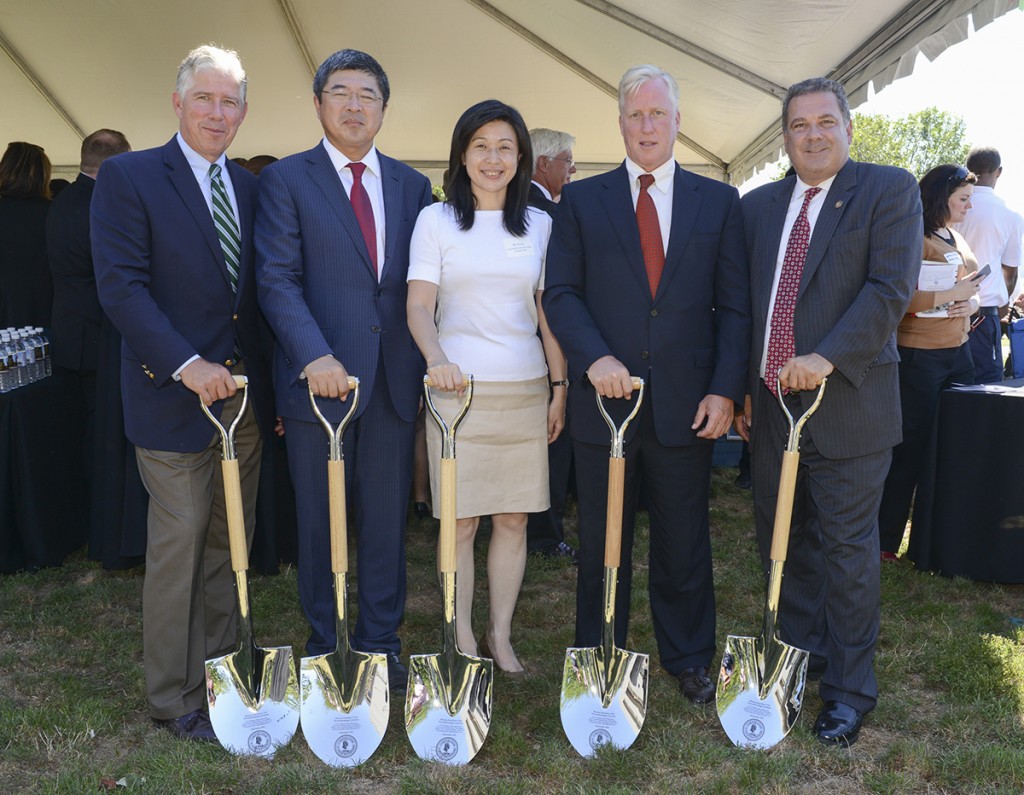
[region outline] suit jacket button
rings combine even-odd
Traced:
[[[650,315],[653,317],[657,317],[659,313],[657,309],[655,308],[651,310]]]
[[[379,333],[381,329],[377,326],[372,326],[371,329],[372,333]]]
[[[649,352],[645,351],[644,350],[641,354],[641,358],[645,360],[649,358]]]

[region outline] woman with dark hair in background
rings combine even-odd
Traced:
[[[478,650],[471,623],[474,570],[474,541],[481,515],[491,515],[493,527],[488,554],[489,622],[479,646],[480,655],[492,657],[499,669],[516,676],[525,672],[511,645],[511,621],[526,565],[526,515],[549,507],[547,447],[564,427],[566,365],[561,350],[548,329],[540,303],[546,249],[551,227],[550,216],[526,204],[532,173],[532,150],[526,126],[518,110],[492,99],[467,109],[453,131],[445,202],[422,209],[413,234],[410,253],[408,311],[410,330],[426,361],[428,373],[440,392],[434,405],[449,420],[461,404],[463,374],[475,375],[473,404],[459,431],[457,550],[458,597],[457,632],[460,649],[472,654]],[[435,423],[426,421],[434,510],[440,505],[438,464],[441,438]],[[549,379],[554,386],[549,404]]]
[[[919,479],[940,392],[954,384],[974,384],[974,370],[970,350],[967,343],[970,317],[977,309],[977,296],[980,280],[973,279],[979,265],[964,238],[949,227],[963,220],[970,207],[976,176],[960,165],[940,165],[929,171],[920,181],[924,226],[923,261],[957,265],[957,282],[951,289],[936,291],[915,290],[908,309],[897,330],[903,441],[895,447],[880,506],[879,525],[881,556],[883,561],[895,561],[902,542],[914,492]],[[919,315],[944,308],[942,316]]]
[[[0,160],[0,327],[34,325],[50,327],[52,305],[52,281],[47,258],[45,239],[45,223],[50,204],[50,188],[51,164],[42,147],[26,142],[11,142]]]

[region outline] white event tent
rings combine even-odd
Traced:
[[[845,83],[854,105],[893,80],[909,74],[919,51],[931,58],[967,36],[969,14],[977,30],[1018,5],[1014,0],[496,0],[1,0],[0,11],[0,147],[15,139],[42,144],[60,176],[75,174],[82,135],[104,126],[123,131],[136,149],[163,144],[177,127],[170,100],[177,63],[195,45],[209,41],[238,50],[249,75],[249,114],[228,156],[285,155],[312,146],[322,134],[312,109],[311,72],[326,55],[347,46],[373,53],[388,72],[393,94],[378,141],[380,149],[421,169],[437,182],[446,162],[452,125],[471,103],[493,96],[519,107],[528,124],[565,130],[577,135],[576,157],[582,172],[606,170],[623,157],[614,88],[624,70],[637,63],[654,63],[670,71],[681,85],[682,123],[675,157],[694,170],[737,183],[780,151],[779,101],[789,83],[824,74]]]

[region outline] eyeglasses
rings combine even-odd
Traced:
[[[548,160],[556,160],[565,163],[569,169],[574,167],[575,163],[574,159],[566,159],[555,157],[548,156]]]
[[[322,92],[331,101],[340,103],[346,105],[350,103],[353,97],[355,97],[359,105],[365,107],[371,106],[381,101],[381,97],[373,93],[367,92],[354,93],[347,90],[338,90],[334,91],[326,90]]]

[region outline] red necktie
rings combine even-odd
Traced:
[[[653,199],[647,190],[656,181],[652,174],[643,174],[639,176],[640,188],[636,206],[636,213],[642,251],[652,299],[656,294],[664,266],[665,254],[658,215]]]
[[[367,248],[372,263],[379,278],[379,272],[377,252],[377,241],[374,217],[371,203],[367,192],[362,182],[362,177],[366,167],[363,162],[347,164],[353,175],[353,185],[349,197]]]
[[[780,370],[795,354],[794,314],[802,274],[807,255],[811,231],[807,215],[808,206],[811,200],[822,189],[812,186],[805,192],[802,206],[790,233],[782,266],[772,315],[765,371],[765,383],[774,395],[777,391],[777,378]]]

